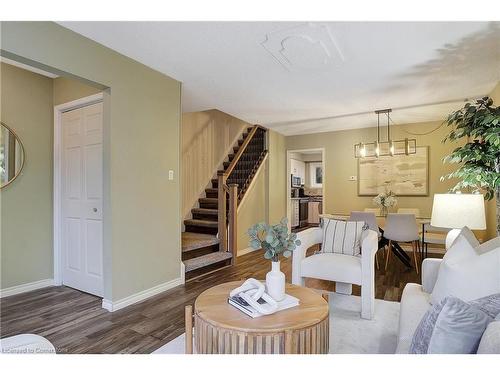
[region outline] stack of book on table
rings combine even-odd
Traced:
[[[237,308],[246,314],[254,318],[259,317],[265,314],[260,313],[246,302],[244,299],[238,296],[228,298],[228,303],[233,306]],[[278,308],[276,312],[297,306],[299,305],[299,299],[290,295],[286,294],[284,300],[278,302]],[[257,302],[264,307],[270,308],[270,305],[264,300],[261,297]]]

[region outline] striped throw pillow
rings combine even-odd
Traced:
[[[369,229],[365,222],[361,221],[345,221],[323,218],[322,222],[323,232],[323,239],[321,251],[323,253],[335,253],[354,256],[359,256],[361,252],[361,237],[363,230]]]

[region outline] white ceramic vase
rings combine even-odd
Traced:
[[[266,286],[267,294],[277,302],[282,301],[285,297],[285,274],[280,271],[280,261],[274,262],[272,262],[272,267],[271,271],[266,274]]]

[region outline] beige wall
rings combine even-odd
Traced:
[[[188,217],[198,199],[224,161],[232,151],[233,146],[244,130],[251,125],[239,119],[217,110],[200,111],[182,114],[181,136],[182,148],[181,174],[182,182],[182,214],[184,218]]]
[[[62,76],[68,74],[109,87],[104,96],[105,118],[104,127],[104,216],[105,298],[116,301],[135,293],[180,278],[180,185],[178,176],[172,181],[168,181],[168,169],[174,170],[174,177],[179,175],[180,133],[180,83],[160,73],[51,22],[1,22],[1,55],[12,59],[50,69]]]
[[[248,228],[258,222],[267,222],[268,213],[267,202],[268,181],[267,177],[268,173],[268,160],[262,165],[251,184],[250,188],[246,191],[245,195],[238,208],[238,223],[237,227],[238,239],[238,251],[249,248],[249,238],[247,232]]]
[[[493,238],[497,236],[497,233],[496,229],[497,225],[497,209],[496,204],[497,206],[496,198],[486,202],[487,214],[487,234],[488,238]],[[493,99],[495,106],[500,106],[500,81],[489,95]]]
[[[0,73],[1,111],[1,119],[15,131],[24,144],[26,155],[26,162],[22,173],[12,184],[0,190],[1,204],[1,257],[1,289],[41,280],[53,279],[52,220],[52,166],[53,90],[52,79],[9,65],[2,63]]]
[[[268,157],[256,176],[250,188],[246,194],[238,209],[238,250],[249,249],[249,241],[247,230],[253,225],[258,222],[266,222],[272,224],[278,223],[282,218],[286,216],[286,161],[285,136],[269,129],[268,134]]]
[[[54,105],[57,105],[69,102],[78,99],[99,93],[102,89],[95,87],[89,85],[78,81],[79,80],[63,77],[58,77],[53,80],[54,88]]]
[[[268,132],[269,147],[268,168],[268,187],[267,191],[268,197],[268,216],[267,220],[272,224],[278,223],[282,218],[286,216],[286,205],[287,201],[286,196],[287,189],[286,162],[286,151],[285,146],[286,142],[284,136],[274,131],[270,130]]]
[[[324,177],[325,212],[332,213],[348,213],[352,210],[361,210],[367,207],[374,207],[372,203],[372,197],[361,197],[357,195],[357,182],[348,180],[349,176],[357,175],[357,161],[353,155],[353,145],[362,141],[368,142],[376,139],[376,128],[360,129],[286,137],[286,146],[288,150],[315,148],[325,148]],[[398,207],[410,207],[419,208],[424,216],[430,216],[432,207],[432,201],[434,193],[446,192],[452,184],[448,182],[440,182],[440,176],[452,170],[449,165],[443,165],[442,159],[456,146],[448,143],[444,145],[441,142],[448,130],[444,125],[436,131],[428,135],[416,136],[418,146],[429,146],[429,196],[423,197],[398,197]],[[391,128],[394,140],[413,136],[405,132],[422,133],[428,132],[438,127],[440,122],[413,124],[395,126]]]

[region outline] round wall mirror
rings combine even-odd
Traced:
[[[15,180],[20,174],[23,168],[25,160],[25,153],[23,144],[19,138],[11,128],[1,121],[0,148],[0,189],[5,187]]]

